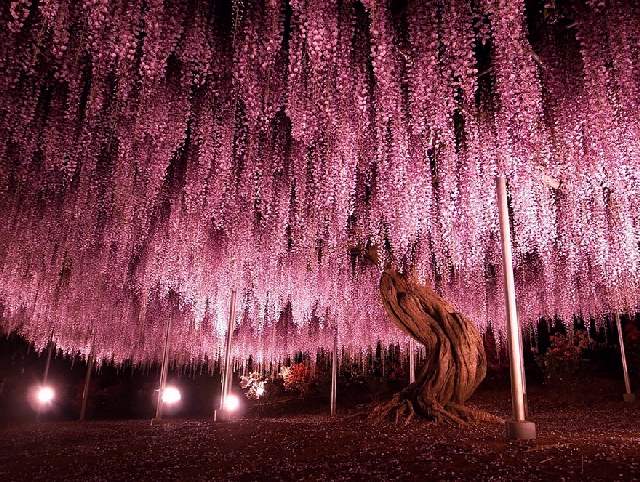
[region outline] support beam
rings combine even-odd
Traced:
[[[162,407],[163,409],[162,395],[166,387],[166,384],[168,372],[169,344],[169,335],[171,323],[171,317],[168,318],[165,330],[165,337],[162,362],[159,382],[159,386],[155,419],[159,421],[162,417]]]
[[[229,394],[232,382],[232,377],[233,369],[231,364],[232,360],[231,352],[232,350],[232,339],[236,308],[236,289],[232,289],[231,293],[230,306],[225,347],[225,353],[224,366],[222,376],[222,388],[220,400],[219,410],[222,414],[225,410],[225,403],[226,399]],[[214,421],[217,421],[217,411],[214,411]]]
[[[411,384],[415,383],[415,340],[412,338],[410,338],[409,343],[409,383]]]
[[[82,402],[79,420],[84,422],[86,415],[86,410],[89,392],[90,382],[91,376],[93,369],[95,361],[93,350],[88,357],[86,374],[85,379],[84,387],[82,397]]]
[[[337,405],[336,406],[337,390],[337,353],[338,347],[337,330],[334,335],[333,349],[332,356],[332,372],[330,402],[330,412],[332,417],[336,415],[336,411]]]
[[[48,380],[48,376],[51,362],[53,346],[54,345],[53,340],[53,330],[49,338],[47,358],[43,377],[43,384],[46,384]]]
[[[615,313],[615,318],[618,335],[621,357],[625,387],[625,394],[623,394],[623,401],[630,403],[635,401],[635,395],[632,393],[631,388],[625,351],[624,341],[621,323],[619,314]]]
[[[43,376],[43,380],[42,384],[45,385],[47,384],[51,361],[52,357],[53,345],[54,345],[53,340],[53,330],[50,335],[48,344],[47,357]],[[41,408],[39,405],[36,411],[36,421],[40,421],[41,412]]]
[[[507,438],[514,440],[528,440],[536,438],[536,429],[534,423],[526,420],[525,383],[525,376],[523,368],[523,361],[521,335],[517,314],[512,258],[512,249],[510,235],[510,225],[508,209],[506,178],[499,175],[496,180],[503,262],[504,285],[507,321],[507,330],[510,360],[510,371],[513,419],[506,422]]]

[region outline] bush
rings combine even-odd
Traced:
[[[247,375],[241,377],[240,387],[245,390],[246,390],[245,395],[247,398],[256,400],[262,398],[266,393],[266,384],[268,379],[257,372],[254,372]]]
[[[572,341],[566,334],[558,334],[550,336],[550,346],[546,353],[536,356],[536,360],[543,372],[546,381],[557,382],[565,380],[570,377],[575,376],[580,368],[584,351],[590,347],[590,341],[587,332],[583,330],[573,332],[575,333]]]
[[[283,367],[281,370],[281,375],[283,379],[283,383],[285,390],[298,393],[300,396],[304,396],[308,394],[311,388],[312,382],[310,368],[303,363],[297,363],[287,367]]]

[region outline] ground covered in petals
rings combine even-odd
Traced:
[[[172,419],[153,426],[147,421],[71,422],[49,422],[6,427],[0,431],[0,480],[300,480],[421,480],[492,479],[555,480],[559,479],[632,480],[640,478],[640,405],[619,403],[613,394],[595,393],[584,388],[583,395],[570,400],[547,388],[530,393],[531,418],[537,422],[539,437],[535,444],[509,444],[504,441],[502,426],[483,425],[460,428],[415,421],[408,426],[375,424],[351,412],[332,419],[316,413],[282,417],[246,418],[230,422]],[[505,417],[509,410],[508,392],[504,390],[483,390],[474,397],[474,405]]]

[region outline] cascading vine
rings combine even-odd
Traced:
[[[221,2],[165,0],[23,0],[4,3],[0,8],[0,327],[19,331],[42,348],[51,333],[62,350],[87,352],[93,338],[100,358],[157,360],[166,319],[171,316],[172,357],[181,363],[220,351],[231,287],[239,289],[236,355],[266,360],[330,345],[336,327],[342,344],[357,349],[407,339],[385,316],[378,292],[381,266],[390,263],[417,276],[483,329],[490,323],[500,328],[503,318],[500,254],[494,179],[498,172],[509,176],[520,319],[525,322],[545,317],[599,316],[610,311],[636,310],[640,290],[640,8],[635,0],[541,2],[518,0],[229,0]],[[361,266],[354,250],[376,245],[384,255],[378,266]]]

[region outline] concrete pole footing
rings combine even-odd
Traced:
[[[534,422],[529,421],[525,421],[507,420],[505,424],[506,430],[506,435],[509,440],[536,440],[536,426]]]

